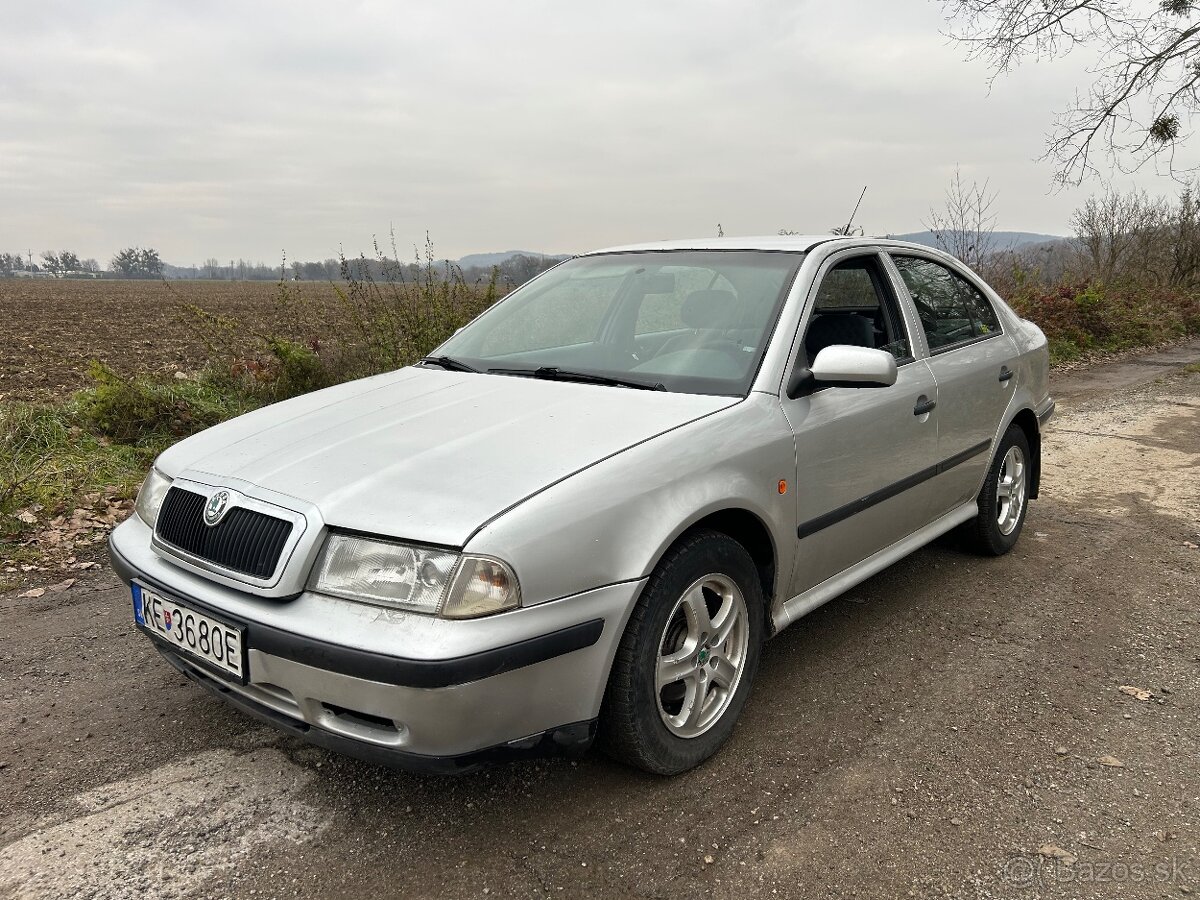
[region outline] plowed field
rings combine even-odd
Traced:
[[[279,285],[274,282],[78,280],[0,278],[0,400],[45,400],[64,396],[86,384],[88,363],[95,357],[122,373],[171,373],[201,367],[207,355],[203,332],[191,307],[244,323],[244,336],[279,320]],[[329,284],[307,283],[298,286],[306,297],[333,300],[332,288]]]

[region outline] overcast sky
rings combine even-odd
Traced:
[[[940,7],[934,0],[609,0],[603,3],[531,2],[176,2],[0,0],[0,251],[70,249],[105,262],[123,245],[155,246],[175,265],[242,257],[271,263],[369,250],[372,237],[393,227],[403,249],[431,233],[440,256],[509,249],[567,252],[638,240],[702,235],[775,233],[779,228],[824,232],[845,219],[864,183],[870,186],[858,220],[872,234],[919,230],[959,163],[968,178],[988,179],[997,191],[1000,228],[1064,234],[1073,208],[1089,190],[1053,192],[1051,164],[1038,161],[1054,112],[1071,99],[1082,62],[1026,67],[988,88],[987,71],[942,37]],[[1156,193],[1173,191],[1172,183],[1146,176],[1139,182]]]

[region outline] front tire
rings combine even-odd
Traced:
[[[1007,430],[999,443],[978,499],[979,514],[967,527],[967,540],[972,549],[984,555],[1000,556],[1010,551],[1016,543],[1022,531],[1028,507],[1031,467],[1030,446],[1024,430],[1014,423]]]
[[[749,694],[757,668],[764,631],[765,605],[757,569],[744,547],[726,535],[710,530],[690,535],[670,550],[654,571],[636,605],[616,653],[601,713],[599,738],[602,747],[616,759],[654,774],[670,775],[685,772],[709,758],[728,740]]]

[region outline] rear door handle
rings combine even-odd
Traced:
[[[929,399],[922,395],[914,408],[914,415],[919,416],[924,415],[932,411],[937,405],[936,400]]]
[[[999,376],[999,382],[1004,383],[1012,379],[1015,373],[1006,366],[1002,366]]]

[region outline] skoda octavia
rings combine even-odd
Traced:
[[[1015,544],[1039,482],[1041,430],[1052,413],[1045,337],[957,260],[925,247],[866,238],[788,236],[641,244],[569,259],[514,291],[416,365],[286,401],[204,431],[163,452],[140,490],[135,514],[111,536],[111,559],[131,591],[133,619],[171,665],[230,704],[324,747],[414,769],[461,772],[494,758],[584,748],[596,740],[620,760],[655,773],[679,773],[710,757],[729,738],[753,684],[763,642],[800,617],[938,536],[956,528],[983,554],[1003,554]]]

